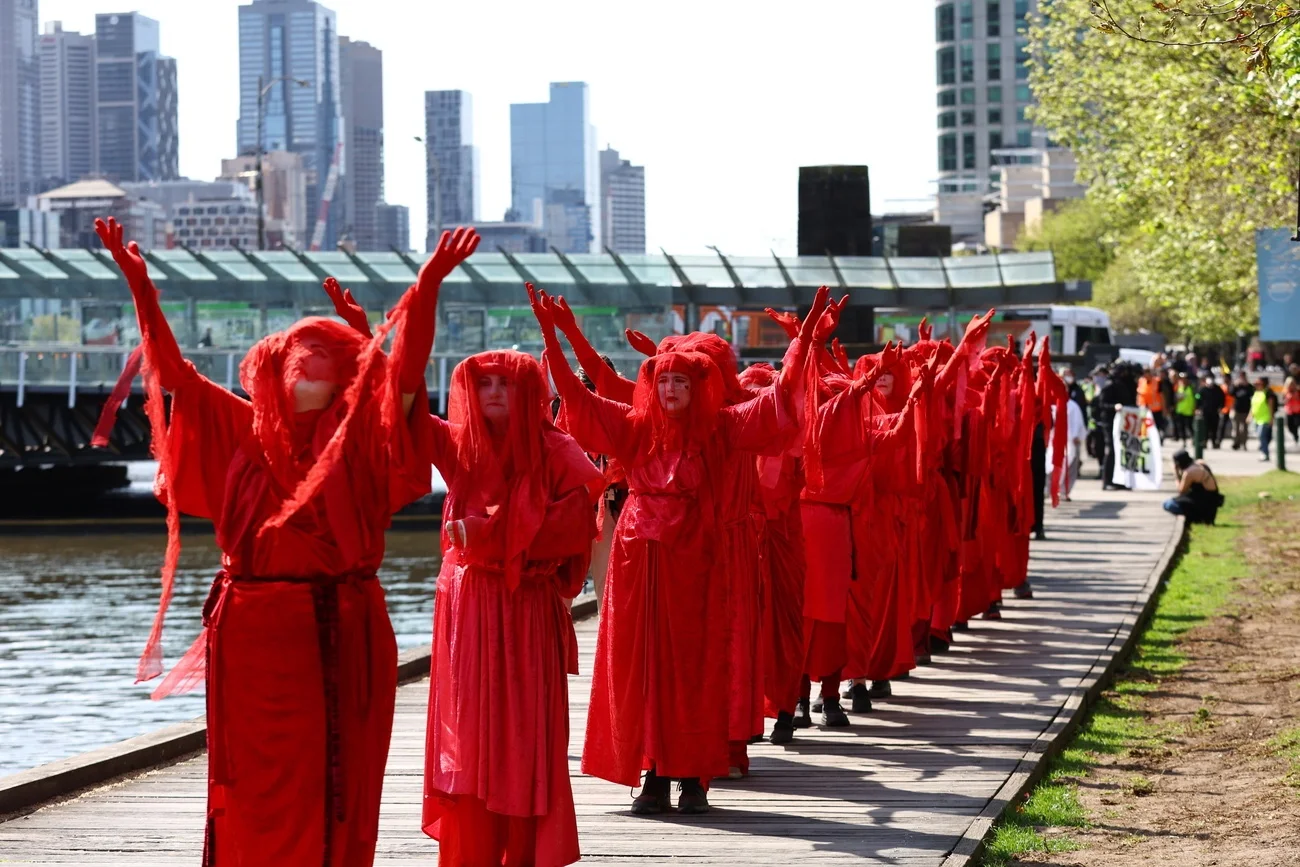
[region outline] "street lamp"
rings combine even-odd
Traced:
[[[264,84],[260,75],[258,79],[257,122],[256,165],[255,164],[258,231],[258,250],[265,250],[265,227],[263,193],[263,173],[262,162],[264,147],[264,136],[265,98],[268,92],[277,84],[284,82],[292,82],[301,87],[311,86],[311,81],[285,76],[277,77]]]
[[[442,235],[441,189],[441,174],[440,165],[436,153],[432,147],[426,145],[426,153],[429,165],[433,173],[433,214],[434,230],[432,235],[435,246]],[[414,141],[424,144],[425,140],[419,136],[414,136]],[[426,247],[430,245],[426,241]]]

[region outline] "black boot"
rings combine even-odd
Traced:
[[[939,636],[931,635],[929,639],[929,647],[931,653],[947,653],[950,649],[950,643]]]
[[[824,698],[819,696],[819,698],[811,702],[811,713],[822,713],[824,708]]]
[[[810,728],[812,724],[809,707],[809,700],[805,698],[798,701],[797,706],[796,713],[793,719],[793,728]]]
[[[844,727],[851,724],[841,705],[838,697],[832,697],[823,699],[823,725],[827,727]]]
[[[851,689],[851,710],[855,713],[867,713],[872,711],[872,702],[866,685],[861,683],[855,683]]]
[[[969,625],[968,621],[960,621],[953,624],[952,629],[958,631],[969,631]]]
[[[1017,599],[1028,600],[1033,599],[1033,591],[1029,579],[1026,580],[1014,588],[1013,593]]]
[[[887,698],[892,696],[892,688],[889,680],[872,681],[868,694],[872,699],[877,699]]]
[[[710,809],[706,793],[698,777],[696,778],[685,778],[680,781],[680,793],[678,803],[678,812],[687,815],[695,815],[707,813]]]
[[[646,772],[641,792],[633,801],[631,811],[634,815],[654,815],[661,814],[671,809],[670,786],[671,782],[669,778],[657,776],[653,770]]]
[[[795,724],[795,717],[786,711],[779,712],[770,737],[770,743],[777,745],[789,743],[793,740]]]

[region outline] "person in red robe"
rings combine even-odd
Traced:
[[[680,812],[706,812],[708,778],[729,775],[729,705],[716,698],[730,695],[731,577],[718,572],[727,565],[726,540],[728,472],[736,452],[760,453],[781,445],[783,432],[796,424],[790,391],[799,380],[813,328],[825,308],[827,291],[819,290],[805,332],[788,349],[782,374],[772,387],[748,402],[727,406],[723,379],[712,357],[695,351],[661,351],[641,366],[631,406],[589,392],[569,368],[556,335],[556,312],[563,304],[534,293],[533,303],[546,345],[545,359],[562,401],[564,423],[586,450],[616,457],[625,467],[631,493],[617,524],[600,628],[583,762],[583,772],[633,787],[647,770],[643,791],[633,802],[633,813],[654,814],[669,808],[669,781],[681,780]]]
[[[561,867],[580,859],[577,829],[568,765],[569,718],[566,673],[577,674],[577,648],[569,605],[585,582],[595,530],[595,505],[605,486],[601,473],[574,440],[551,423],[545,375],[536,359],[513,350],[474,355],[457,365],[452,377],[447,421],[433,420],[430,458],[447,483],[432,653],[422,828],[439,842],[439,864],[448,867],[509,864]]]
[[[138,671],[142,681],[162,673],[161,633],[179,551],[178,514],[212,519],[223,563],[204,608],[204,631],[154,694],[156,698],[207,682],[208,796],[203,863],[209,867],[268,865],[354,867],[373,863],[381,792],[396,693],[396,645],[376,573],[384,554],[384,535],[393,512],[429,490],[430,473],[418,447],[430,421],[424,379],[432,322],[408,315],[478,243],[472,230],[447,234],[391,317],[370,340],[353,327],[312,316],[252,347],[239,369],[246,400],[201,376],[180,354],[136,244],[124,247],[119,224],[97,221],[97,232],[128,280],[139,320],[154,451],[159,461],[158,494],[167,506],[169,535],[160,607]],[[391,360],[382,353],[383,341],[396,328],[396,343]],[[170,413],[165,418],[161,391],[171,394]]]

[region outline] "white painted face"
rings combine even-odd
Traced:
[[[485,419],[494,424],[506,423],[509,419],[509,391],[510,383],[506,376],[498,374],[485,374],[478,379],[477,392],[480,409]]]
[[[672,417],[682,414],[689,407],[691,399],[691,383],[689,377],[682,373],[674,372],[664,372],[659,375],[657,382],[658,396],[662,407],[666,414]]]
[[[881,374],[877,380],[875,388],[883,397],[888,397],[892,394],[895,384],[895,376],[891,373],[887,372]]]

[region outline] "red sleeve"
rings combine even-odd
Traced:
[[[572,333],[566,331],[565,335],[569,340],[579,364],[595,386],[597,393],[612,400],[631,405],[636,383],[623,377],[607,366],[579,328]]]
[[[253,416],[251,405],[245,400],[200,375],[189,362],[185,362],[185,373],[173,385],[170,423],[167,432],[167,450],[175,475],[167,480],[180,512],[196,517],[214,519],[220,515],[225,493],[226,478],[233,456],[244,440],[251,435]]]
[[[590,392],[574,374],[559,348],[548,346],[543,356],[561,400],[564,428],[582,448],[589,452],[613,456],[627,461],[636,455],[636,430],[630,418],[628,405]]]

